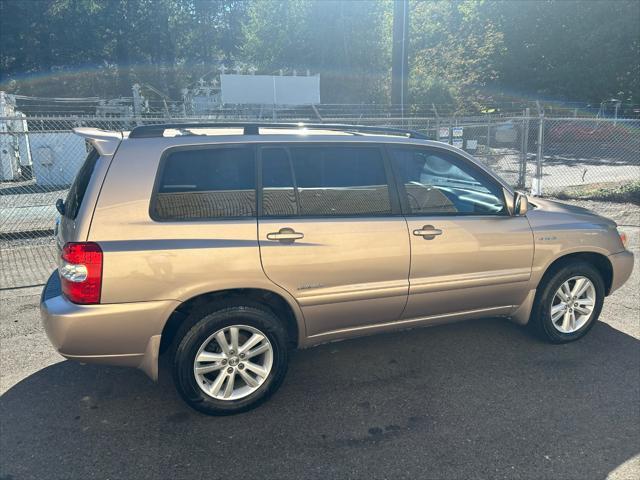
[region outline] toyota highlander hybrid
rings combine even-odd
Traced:
[[[56,203],[61,216],[56,233],[61,258],[42,293],[41,316],[50,341],[66,359],[140,368],[155,381],[161,352],[170,355],[176,388],[187,403],[206,414],[229,414],[252,409],[276,391],[284,379],[290,350],[355,336],[485,317],[501,317],[531,328],[552,344],[574,341],[585,335],[600,315],[604,299],[629,279],[634,260],[614,222],[583,209],[536,198],[529,200],[465,152],[411,131],[376,126],[254,124],[184,124],[139,126],[127,133],[84,128],[74,129],[93,146],[65,199]]]

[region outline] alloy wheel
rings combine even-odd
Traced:
[[[262,385],[269,375],[273,364],[273,348],[267,336],[256,328],[245,325],[232,325],[219,330],[206,339],[197,351],[194,361],[193,372],[199,387],[208,395],[219,400],[236,400],[246,397],[254,392]]]
[[[552,301],[550,309],[551,319],[553,326],[560,332],[564,334],[570,334],[579,330],[588,322],[592,315],[596,304],[596,291],[594,285],[587,277],[581,276],[576,276],[570,278],[562,284],[555,294]]]

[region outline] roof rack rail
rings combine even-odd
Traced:
[[[428,135],[412,130],[393,127],[337,124],[284,123],[240,122],[214,123],[203,122],[201,123],[196,122],[186,123],[175,123],[144,125],[135,127],[129,134],[129,138],[154,138],[163,136],[165,130],[170,129],[185,130],[203,128],[243,128],[243,135],[259,135],[259,128],[265,128],[276,129],[280,128],[285,129],[312,129],[331,130],[357,134],[358,133],[374,133],[400,135],[410,138],[423,139],[428,139]]]

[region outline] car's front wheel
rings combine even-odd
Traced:
[[[605,294],[605,286],[601,275],[598,270],[588,263],[577,261],[558,266],[546,274],[539,287],[530,320],[531,324],[543,338],[553,343],[565,343],[579,339],[588,332],[600,315]]]
[[[269,310],[258,307],[238,305],[213,311],[193,320],[193,326],[185,332],[175,351],[173,374],[177,389],[188,404],[201,412],[212,415],[225,415],[242,412],[255,407],[267,399],[282,384],[287,368],[287,348],[286,333],[280,322]]]

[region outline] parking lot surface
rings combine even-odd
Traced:
[[[238,416],[213,418],[192,411],[178,398],[165,364],[156,385],[140,371],[72,363],[55,354],[40,325],[37,288],[0,291],[0,479],[239,478],[394,478],[461,479],[481,478],[538,479],[636,479],[640,477],[640,284],[638,228],[630,235],[637,262],[631,281],[607,300],[600,320],[587,337],[573,344],[555,346],[540,342],[521,327],[496,318],[421,329],[330,344],[293,354],[289,373],[281,390],[267,403],[253,411]]]

